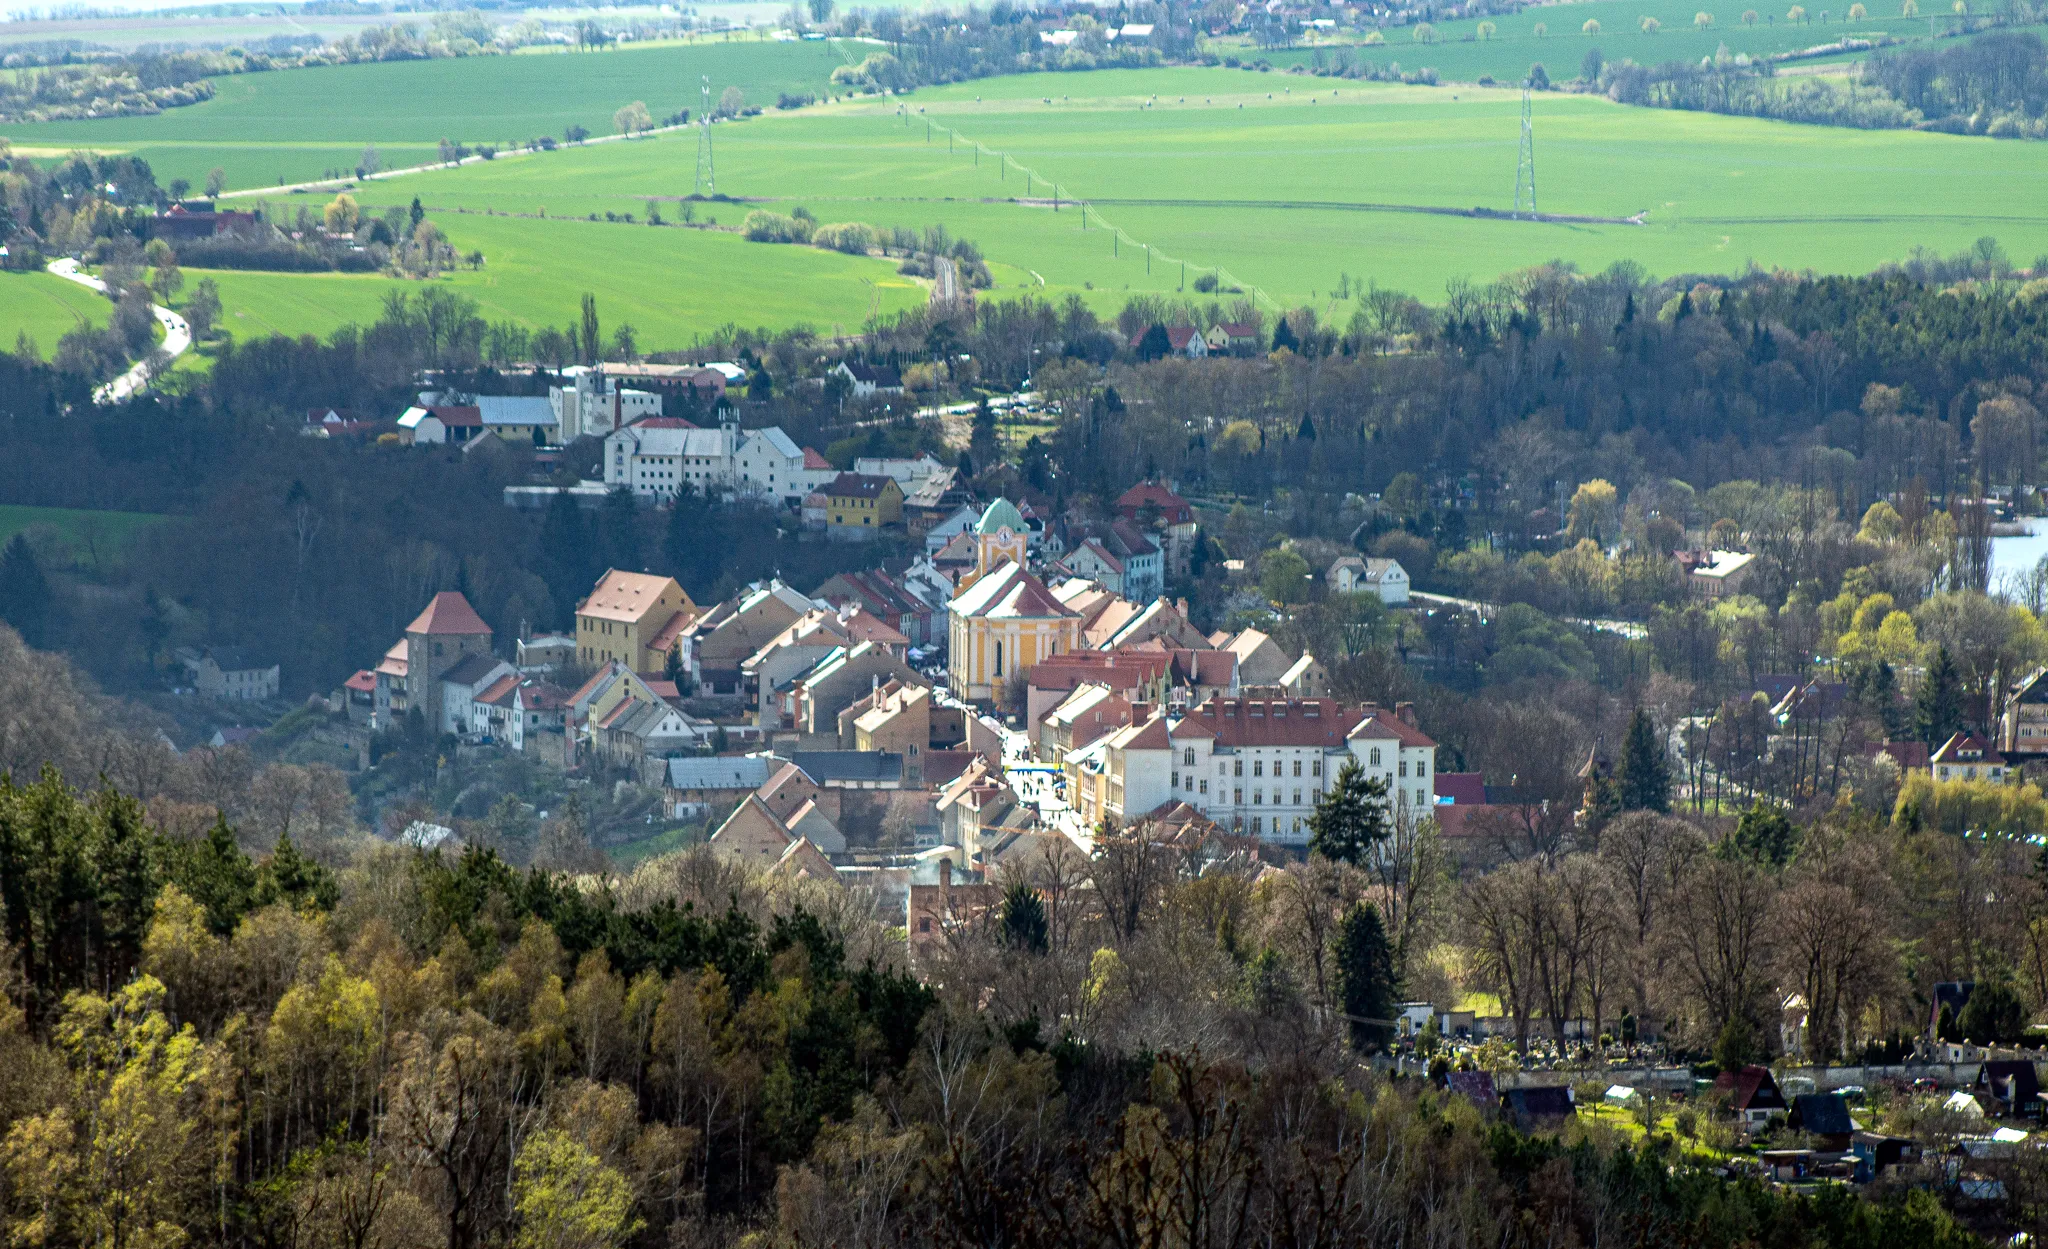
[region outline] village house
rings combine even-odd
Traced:
[[[777,579],[751,588],[734,598],[715,605],[684,626],[678,638],[683,671],[706,693],[742,693],[742,666],[749,657],[802,616],[820,606]]]
[[[483,430],[482,418],[478,408],[470,405],[450,405],[446,406],[410,406],[397,420],[397,429],[401,445],[434,445],[466,443]]]
[[[682,820],[705,818],[721,819],[744,798],[765,786],[778,764],[766,755],[746,756],[714,756],[674,757],[666,760],[663,802],[671,819]]]
[[[558,422],[553,406],[545,396],[477,396],[474,400],[483,431],[510,441],[538,445],[553,441],[558,427]]]
[[[893,477],[842,472],[821,490],[825,498],[827,532],[834,537],[864,539],[871,537],[887,527],[902,524],[903,491]]]
[[[211,698],[238,700],[258,700],[276,697],[279,693],[281,668],[277,663],[266,663],[239,647],[206,647],[202,648],[179,648],[175,653],[198,694]]]
[[[895,367],[870,365],[854,362],[842,362],[830,371],[830,375],[842,378],[850,387],[849,396],[857,401],[870,399],[880,395],[902,394],[903,385],[900,373]]]
[[[1175,575],[1184,575],[1188,572],[1195,545],[1199,539],[1199,528],[1192,507],[1168,485],[1148,481],[1127,489],[1116,501],[1115,508],[1121,518],[1142,532],[1151,532],[1159,539],[1171,572]]]
[[[491,654],[471,654],[443,673],[440,682],[441,722],[435,726],[436,731],[462,735],[475,733],[477,699],[503,678],[517,678],[517,673],[513,666]]]
[[[1409,579],[1401,565],[1393,559],[1346,556],[1334,561],[1325,574],[1326,583],[1331,592],[1347,594],[1373,594],[1388,606],[1406,606],[1409,601]]]
[[[609,569],[576,610],[577,658],[586,666],[619,661],[638,673],[653,675],[666,673],[671,656],[677,655],[683,630],[701,612],[674,578]]]
[[[2048,755],[2048,667],[2038,667],[2008,687],[2000,713],[1998,748],[2009,758]]]
[[[1960,732],[1951,736],[1930,758],[1930,767],[1933,778],[1938,781],[1979,780],[2002,783],[2006,775],[2006,761],[1985,738],[1973,733]]]

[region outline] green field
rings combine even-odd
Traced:
[[[56,534],[59,559],[68,557],[70,563],[86,566],[118,557],[141,530],[165,518],[156,514],[0,505],[0,545],[10,541],[15,534],[48,530]]]
[[[23,333],[33,340],[44,359],[53,353],[60,337],[81,323],[105,324],[112,309],[107,299],[80,285],[42,272],[0,272],[0,350],[12,350]]]
[[[488,260],[481,272],[464,270],[436,280],[477,300],[486,319],[518,321],[532,328],[574,321],[583,291],[595,292],[606,329],[630,321],[645,346],[682,346],[729,323],[778,329],[804,323],[829,333],[836,324],[856,333],[872,308],[888,314],[924,303],[928,292],[916,280],[898,276],[892,262],[801,248],[758,246],[728,232],[438,213],[435,218],[461,252],[481,248]],[[238,335],[328,333],[345,323],[374,322],[388,289],[417,290],[423,283],[370,275],[260,273],[186,270],[186,297],[203,277],[213,277],[221,290],[224,326]]]
[[[1396,63],[1408,71],[1432,67],[1447,81],[1474,82],[1487,75],[1503,83],[1519,83],[1533,63],[1542,63],[1553,81],[1576,77],[1587,51],[1597,47],[1608,61],[1632,60],[1644,65],[1714,56],[1724,45],[1730,55],[1768,56],[1834,43],[1843,39],[1921,39],[1954,26],[1946,4],[1922,4],[1923,17],[1904,18],[1899,0],[1867,2],[1868,18],[1847,22],[1848,3],[1806,5],[1810,19],[1799,24],[1786,19],[1790,5],[1731,0],[1585,0],[1581,3],[1540,5],[1511,16],[1434,22],[1434,41],[1419,43],[1414,26],[1384,30],[1384,46],[1354,46],[1359,36],[1346,30],[1324,45],[1262,50],[1244,40],[1218,44],[1213,50],[1249,61],[1262,58],[1280,70],[1292,65],[1337,65],[1342,53],[1383,68]],[[1482,40],[1477,33],[1482,20],[1493,22],[1494,34]],[[1656,33],[1645,33],[1640,26],[1646,16],[1661,24]],[[1700,12],[1713,20],[1704,30],[1694,24]],[[1753,26],[1742,23],[1743,13],[1759,14]],[[1588,20],[1600,24],[1596,33],[1583,31]]]
[[[1989,233],[2022,262],[2048,249],[2048,154],[2033,144],[1910,132],[1856,131],[1615,105],[1598,97],[1548,94],[1536,102],[1539,205],[1547,213],[1642,219],[1643,225],[1513,221],[1412,211],[1512,207],[1519,127],[1519,93],[1504,90],[1379,86],[1210,68],[1009,77],[921,91],[905,104],[856,100],[721,128],[718,189],[784,207],[802,202],[821,219],[924,226],[939,221],[1049,289],[1166,290],[1212,266],[1284,303],[1326,300],[1345,273],[1438,299],[1449,278],[1483,279],[1556,258],[1590,269],[1633,258],[1656,274],[1738,272],[1750,264],[1861,273],[1921,245],[1954,251]],[[684,135],[422,174],[360,189],[367,203],[403,203],[416,194],[432,207],[573,213],[634,210],[689,188],[694,145]],[[926,119],[1002,151],[1034,173],[1029,203],[1018,166],[926,134]],[[1064,203],[1055,213],[1043,178],[1056,179]],[[1087,231],[1069,197],[1091,201]],[[1105,219],[1126,232],[1114,244]]]
[[[199,187],[212,167],[224,169],[231,189],[300,181],[355,167],[366,145],[374,144],[386,168],[434,161],[440,138],[507,146],[580,124],[596,136],[613,133],[613,112],[634,100],[644,101],[657,118],[700,105],[700,77],[710,75],[714,97],[727,85],[738,85],[753,104],[772,107],[778,92],[820,92],[834,68],[870,50],[857,42],[778,43],[751,40],[622,50],[358,64],[221,77],[214,99],[150,116],[14,125],[3,132],[18,145],[44,149],[76,147],[132,152],[148,160],[161,184],[181,176]]]

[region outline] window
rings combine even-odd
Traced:
[[[1243,774],[1243,759],[1238,759],[1233,761],[1233,775],[1241,777]]]
[[[1408,763],[1405,759],[1398,763],[1398,776],[1405,778],[1408,774]]]
[[[1416,770],[1415,775],[1419,778],[1427,776],[1428,761],[1421,760],[1416,761]]]
[[[1416,800],[1418,807],[1426,807],[1429,805],[1426,790],[1418,788],[1416,791]]]
[[[1195,753],[1193,747],[1185,748],[1183,761],[1185,766],[1193,766],[1195,762]]]
[[[1206,778],[1201,780],[1199,788],[1199,793],[1206,795],[1208,791],[1208,782]]]
[[[1369,758],[1370,765],[1376,767],[1381,766],[1382,763],[1381,752],[1379,748],[1373,748],[1370,753]]]
[[[1258,777],[1263,775],[1263,762],[1255,760],[1253,764],[1253,776]]]
[[[1233,790],[1233,805],[1243,805],[1243,791],[1240,787]]]
[[[1313,760],[1311,769],[1313,777],[1320,778],[1323,774],[1323,764],[1322,759],[1318,758]]]
[[[1302,791],[1297,787],[1293,792],[1293,804],[1297,806],[1301,805],[1302,799]]]
[[[1257,835],[1262,832],[1262,817],[1253,817],[1252,822],[1252,834]]]
[[[1170,788],[1178,789],[1180,786],[1180,775],[1177,770],[1170,773]]]
[[[1301,762],[1298,758],[1293,761],[1292,775],[1297,778],[1302,777],[1302,767]]]

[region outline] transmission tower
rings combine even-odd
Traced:
[[[1535,166],[1533,144],[1532,99],[1530,83],[1525,80],[1522,96],[1520,147],[1514,206],[1514,216],[1523,217],[1525,201],[1527,216],[1532,219],[1537,216]]]
[[[695,193],[699,195],[716,195],[711,124],[712,102],[708,74],[702,77],[702,106],[700,111]]]

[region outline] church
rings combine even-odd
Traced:
[[[953,693],[966,702],[993,702],[1007,682],[1049,656],[1079,649],[1080,615],[1058,602],[1044,582],[1025,567],[1028,533],[1022,514],[1008,500],[999,498],[989,505],[975,527],[976,567],[961,577],[949,607],[949,684]]]

